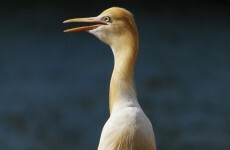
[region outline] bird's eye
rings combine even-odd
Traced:
[[[103,18],[105,22],[111,22],[111,18],[108,16],[107,16]]]

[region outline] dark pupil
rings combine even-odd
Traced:
[[[110,20],[109,17],[106,17],[105,20],[108,21]]]

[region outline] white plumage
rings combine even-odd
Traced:
[[[101,135],[98,150],[156,150],[155,137],[151,123],[143,111],[138,102],[136,94],[134,78],[134,68],[138,51],[139,40],[137,28],[132,14],[125,9],[117,7],[113,7],[106,10],[96,17],[83,18],[69,19],[63,23],[74,22],[88,22],[95,23],[95,25],[80,27],[66,30],[66,32],[86,31],[94,35],[103,42],[111,47],[114,55],[114,67],[111,79],[110,86],[109,104],[110,110],[110,117],[104,126]]]

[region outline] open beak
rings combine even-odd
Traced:
[[[92,25],[86,26],[73,28],[65,30],[64,32],[75,32],[84,31],[88,31],[96,28],[102,25],[106,25],[106,22],[102,21],[99,17],[89,17],[87,18],[79,18],[69,19],[63,22],[63,23],[67,23],[82,22],[94,24]]]

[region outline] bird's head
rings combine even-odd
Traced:
[[[69,29],[64,31],[65,32],[74,32],[85,31],[90,33],[94,35],[102,41],[107,44],[113,47],[119,42],[120,43],[128,44],[127,42],[131,41],[137,45],[135,45],[137,48],[138,44],[138,34],[135,22],[132,14],[127,10],[122,8],[117,7],[113,7],[104,11],[99,15],[95,17],[81,18],[77,18],[71,19],[64,21],[64,23],[79,22],[86,22],[94,24],[92,25],[86,26]]]

